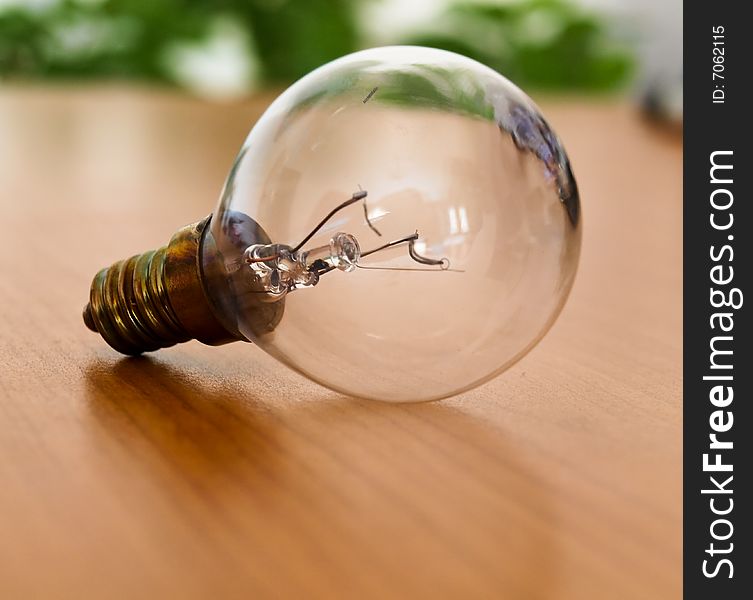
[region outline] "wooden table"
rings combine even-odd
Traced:
[[[249,598],[254,597],[667,599],[681,592],[681,149],[679,138],[646,125],[629,106],[608,101],[542,101],[544,111],[568,147],[582,192],[585,230],[581,267],[572,297],[554,329],[528,357],[495,381],[455,399],[432,404],[395,406],[353,400],[327,391],[286,370],[253,346],[206,347],[194,342],[141,359],[122,359],[82,325],[81,312],[93,273],[113,261],[165,243],[176,228],[210,213],[237,148],[268,99],[220,106],[163,93],[113,88],[74,90],[25,87],[0,89],[0,198],[3,220],[0,296],[0,598]]]

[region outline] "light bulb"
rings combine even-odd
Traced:
[[[542,338],[560,311],[574,281],[581,239],[579,196],[565,151],[535,105],[520,89],[491,69],[458,54],[420,47],[385,47],[358,52],[329,63],[296,82],[273,102],[251,131],[232,168],[214,215],[177,233],[167,247],[113,265],[95,276],[85,314],[86,324],[120,352],[135,354],[194,338],[213,345],[239,339],[252,342],[282,362],[327,387],[354,396],[393,401],[437,400],[477,386],[512,365]]]

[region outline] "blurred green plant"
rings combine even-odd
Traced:
[[[525,0],[512,3],[493,5],[486,3],[466,2],[451,6],[428,30],[408,37],[406,43],[448,49],[475,59],[491,67],[523,87],[600,91],[613,89],[626,82],[633,69],[633,58],[626,48],[617,43],[610,37],[602,20],[563,0]]]
[[[59,78],[133,78],[174,83],[180,83],[165,56],[177,44],[196,44],[209,38],[218,19],[233,22],[248,34],[249,52],[255,51],[260,61],[262,79],[266,81],[288,81],[356,48],[357,38],[352,4],[347,0],[215,0],[211,2],[196,0],[58,0],[32,4],[14,3],[0,8],[0,76]]]
[[[265,83],[284,83],[296,79],[316,67],[361,46],[357,12],[363,0],[67,0],[30,0],[26,2],[0,0],[0,78],[51,79],[136,79],[196,88],[178,65],[209,47],[225,42],[224,50],[237,58],[234,70],[225,78],[242,80],[241,92],[253,78]],[[468,3],[455,5],[420,32],[392,42],[418,44],[452,50],[482,61],[523,86],[594,90],[611,89],[625,81],[632,64],[629,54],[610,43],[604,24],[562,0],[522,0],[513,4],[496,5]],[[220,69],[220,62],[204,61],[200,77],[208,77]],[[229,51],[226,46],[231,37],[234,41]]]

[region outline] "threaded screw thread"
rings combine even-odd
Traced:
[[[89,301],[84,310],[83,316],[86,326],[91,330],[99,333],[112,348],[124,354],[133,355],[168,347],[193,338],[184,329],[172,308],[165,283],[165,267],[167,246],[154,251],[150,251],[116,263],[98,272],[92,282]]]

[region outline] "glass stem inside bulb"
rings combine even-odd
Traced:
[[[339,269],[348,272],[354,270],[361,255],[360,246],[356,238],[350,234],[344,233],[337,233],[330,241],[328,245],[322,246],[303,252],[301,256],[302,261],[309,270],[317,270],[317,266],[321,267],[323,262],[330,267]]]
[[[282,244],[255,244],[248,247],[244,254],[244,260],[251,270],[260,291],[266,293],[273,299],[280,298],[290,291],[303,287],[312,287],[318,283],[320,276],[334,270],[350,272],[358,268],[379,269],[384,267],[364,267],[359,264],[360,259],[402,244],[407,244],[410,258],[421,265],[436,266],[443,270],[449,270],[449,262],[447,258],[435,259],[423,256],[416,251],[415,244],[419,237],[418,231],[412,234],[381,245],[362,253],[358,240],[352,234],[341,232],[336,233],[327,244],[304,250],[303,248],[335,214],[360,200],[365,200],[367,192],[359,189],[351,198],[334,208],[300,243],[293,247]],[[364,218],[370,229],[380,236],[382,236],[369,219],[368,211],[364,202]]]

